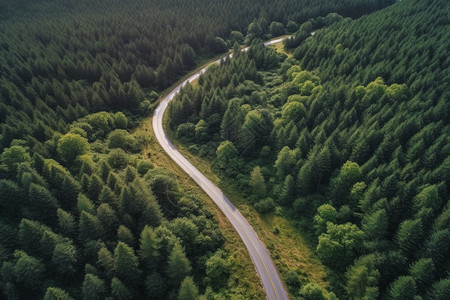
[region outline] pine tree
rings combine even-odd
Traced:
[[[137,258],[134,253],[133,249],[126,244],[119,241],[115,249],[114,254],[115,261],[114,264],[114,269],[117,276],[128,286],[133,287],[137,285],[140,276],[139,263]]]
[[[292,203],[295,191],[295,182],[292,176],[291,175],[287,175],[284,181],[280,192],[279,199],[281,204],[287,206],[291,204]]]
[[[402,300],[413,299],[416,294],[416,284],[414,280],[411,276],[399,276],[391,285],[389,291],[390,296],[394,299],[400,299]]]
[[[103,188],[103,182],[100,177],[95,174],[91,176],[88,185],[88,194],[87,192],[88,197],[94,201],[94,202],[98,202],[99,196]]]
[[[82,242],[86,242],[90,240],[96,240],[101,237],[102,233],[103,230],[99,221],[97,217],[85,211],[82,211],[80,216],[79,225],[79,232],[78,236],[80,241]]]
[[[44,277],[45,267],[43,263],[39,260],[29,255],[23,251],[17,251],[17,249],[14,253],[15,264],[14,267],[14,275],[17,282],[22,284],[29,289],[37,291],[40,287],[42,281]]]
[[[113,277],[111,281],[111,295],[115,298],[113,299],[121,300],[125,300],[132,299],[133,297],[133,293],[128,289],[126,285],[124,285],[117,277]]]
[[[45,188],[32,183],[30,186],[28,195],[29,199],[29,209],[27,213],[32,219],[39,220],[47,224],[52,225],[56,223],[57,219],[56,213],[58,206],[58,202],[49,191]]]
[[[51,287],[47,288],[45,295],[43,299],[46,300],[73,300],[73,299],[67,292],[62,289],[55,287]]]
[[[122,225],[120,225],[117,231],[117,240],[123,242],[131,247],[134,247],[135,243],[135,239],[131,231],[126,226]]]
[[[252,189],[252,193],[256,200],[257,199],[262,199],[265,195],[266,197],[266,185],[265,180],[261,172],[261,168],[257,165],[253,170],[250,176],[250,180],[249,184]]]
[[[425,299],[445,300],[449,298],[450,296],[450,278],[445,278],[433,284],[427,293],[427,298]]]
[[[179,290],[177,299],[180,300],[196,300],[199,298],[199,294],[198,289],[195,284],[192,278],[188,276],[182,282]]]
[[[142,231],[140,238],[140,243],[139,254],[141,261],[145,267],[149,270],[155,269],[158,264],[159,258],[159,252],[160,242],[156,235],[154,229],[146,225]]]
[[[145,288],[147,297],[155,299],[160,299],[165,297],[167,287],[167,283],[164,277],[162,276],[157,272],[153,272],[148,276],[147,277],[145,281]]]
[[[109,204],[102,203],[97,209],[97,217],[100,221],[101,225],[104,229],[105,238],[108,240],[115,240],[116,230],[119,224],[119,221],[117,216],[115,212],[110,206]]]
[[[418,291],[425,291],[432,283],[435,277],[434,273],[435,271],[435,266],[431,258],[422,258],[412,264],[409,269],[409,273],[413,278],[416,283]]]
[[[84,278],[84,280],[82,284],[82,299],[85,300],[103,300],[106,295],[106,287],[104,281],[95,275],[91,274],[86,274]]]
[[[166,269],[166,273],[169,279],[170,284],[174,287],[177,287],[186,276],[191,272],[192,268],[189,261],[186,256],[184,251],[181,245],[177,242],[176,242],[168,258],[167,268]]]
[[[98,255],[97,264],[97,265],[103,268],[106,278],[110,278],[113,276],[114,268],[114,258],[110,251],[107,248],[103,247],[98,251],[97,257]]]
[[[401,223],[397,231],[396,238],[399,246],[401,250],[403,250],[404,254],[410,257],[419,245],[423,238],[423,232],[422,225],[420,220],[408,220]]]
[[[70,242],[63,242],[56,245],[53,252],[51,261],[55,268],[58,273],[62,275],[68,275],[72,274],[75,270],[75,265],[77,261],[77,252],[75,246]]]
[[[77,209],[80,215],[83,211],[91,214],[95,214],[95,207],[91,200],[85,195],[80,193],[78,196],[77,201]]]
[[[221,126],[221,133],[224,140],[229,140],[234,143],[236,143],[238,137],[239,131],[244,122],[244,116],[241,107],[241,100],[237,98],[229,100],[227,109],[222,119]]]

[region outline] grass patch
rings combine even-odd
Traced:
[[[293,51],[291,50],[286,50],[284,46],[283,41],[276,43],[268,46],[268,47],[276,50],[277,52],[285,54],[289,57],[287,58],[293,57]]]
[[[224,248],[230,255],[233,262],[232,270],[228,285],[231,299],[235,294],[241,294],[247,299],[265,299],[265,293],[252,261],[243,242],[227,219],[216,205],[206,194],[167,154],[158,143],[154,134],[152,126],[152,119],[150,118],[143,121],[137,129],[146,133],[150,138],[150,143],[142,152],[143,156],[151,159],[155,167],[162,167],[171,171],[176,175],[176,179],[186,193],[193,193],[203,202],[205,209],[209,210],[216,218],[224,238]]]

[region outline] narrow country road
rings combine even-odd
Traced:
[[[169,103],[186,83],[194,81],[213,64],[220,62],[219,59],[194,74],[174,88],[167,96],[162,99],[159,105],[155,110],[152,122],[155,134],[158,141],[167,153],[188,175],[194,179],[197,183],[211,198],[218,206],[234,227],[246,246],[261,280],[266,294],[269,300],[282,300],[289,299],[281,279],[277,271],[268,251],[253,229],[239,211],[226,197],[218,187],[217,187],[189,162],[173,145],[164,131],[163,124],[163,115],[167,108]],[[266,46],[272,44],[282,41],[284,39],[280,38],[265,43]]]

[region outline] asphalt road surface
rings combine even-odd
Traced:
[[[192,75],[172,90],[166,97],[162,99],[153,116],[153,129],[159,143],[168,154],[189,176],[193,178],[202,189],[206,192],[222,211],[229,220],[243,241],[248,250],[261,280],[268,299],[276,299],[280,300],[289,299],[282,281],[277,271],[268,251],[263,243],[258,237],[256,233],[239,211],[226,197],[218,187],[217,187],[189,162],[173,145],[164,131],[163,124],[163,116],[167,108],[169,103],[186,83],[194,81],[213,64],[221,62],[217,60]],[[266,46],[272,44],[282,41],[284,39],[280,38],[265,43]]]

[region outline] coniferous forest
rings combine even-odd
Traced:
[[[283,274],[292,296],[307,299],[379,299],[449,299],[450,210],[449,205],[450,172],[449,35],[449,4],[444,0],[405,0],[392,6],[393,0],[220,0],[138,0],[40,0],[2,0],[0,8],[0,299],[249,299],[253,292],[234,274],[233,259],[224,248],[224,237],[214,216],[196,194],[187,189],[171,170],[159,167],[157,162],[141,153],[153,143],[138,125],[150,116],[162,92],[204,62],[233,48],[236,56],[205,73],[196,86],[188,85],[169,109],[169,126],[194,155],[216,159],[216,168],[221,175],[236,178],[235,182],[262,215],[281,207],[285,216],[297,220],[299,230],[312,235],[318,257],[330,270],[328,291],[302,281],[293,274]],[[261,40],[292,33],[293,37],[284,42],[292,57],[264,47]],[[242,44],[252,45],[247,53],[237,51]]]
[[[233,178],[234,188],[241,191],[261,214],[279,211],[297,224],[298,230],[310,234],[316,254],[328,269],[329,286],[327,292],[317,285],[299,282],[299,274],[294,271],[283,275],[292,294],[303,299],[393,299],[450,299],[450,3],[444,0],[420,1],[405,0],[354,21],[335,14],[306,21],[284,44],[287,55],[264,47],[261,40],[254,39],[248,52],[235,51],[236,58],[225,60],[200,77],[198,84],[186,86],[170,107],[168,121],[173,133],[189,152],[212,161],[216,172],[223,177]]]

